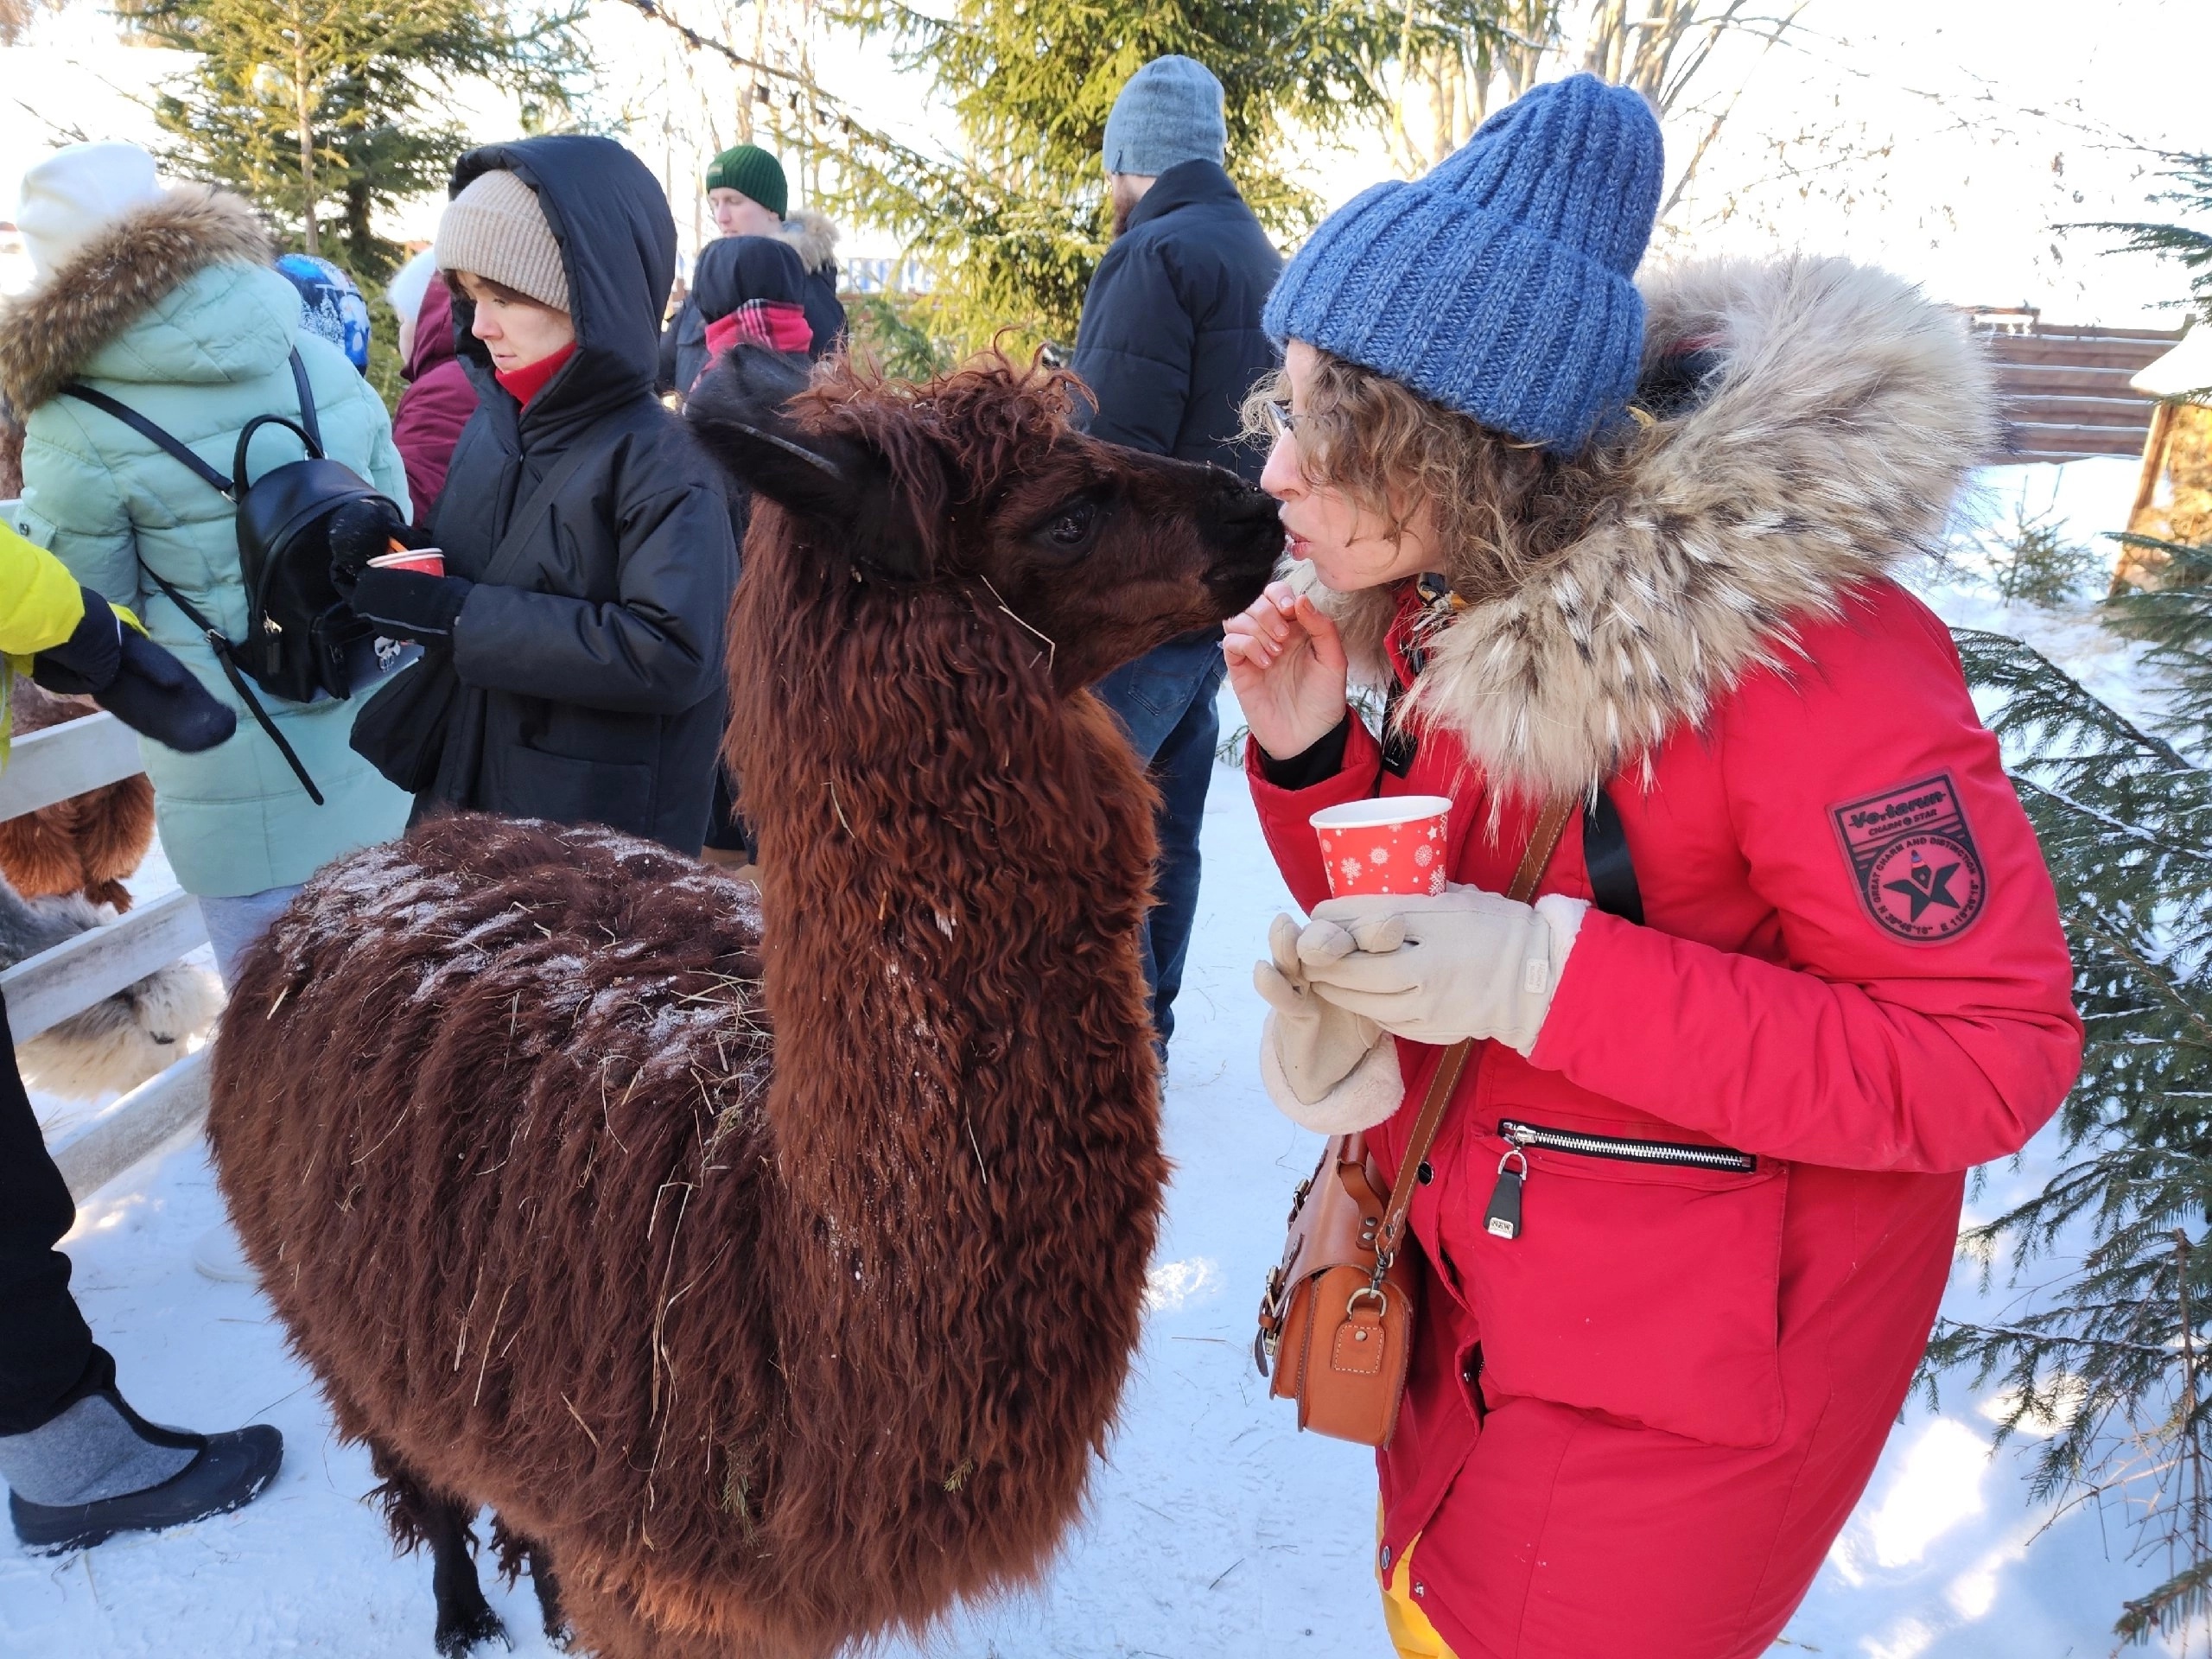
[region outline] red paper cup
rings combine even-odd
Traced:
[[[1445,891],[1448,820],[1452,803],[1447,797],[1405,794],[1354,802],[1317,810],[1309,820],[1318,836],[1332,896],[1440,894]]]
[[[406,570],[434,575],[443,575],[445,569],[442,550],[431,548],[393,552],[372,557],[367,563],[369,568]]]

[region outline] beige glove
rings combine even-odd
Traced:
[[[1395,1048],[1374,1022],[1338,1008],[1315,996],[1306,982],[1298,957],[1299,925],[1287,916],[1277,915],[1269,931],[1271,959],[1255,964],[1255,987],[1271,1007],[1263,1031],[1260,1066],[1263,1083],[1277,1108],[1302,1127],[1326,1135],[1344,1134],[1374,1127],[1395,1112],[1405,1091]]]
[[[1331,899],[1318,906],[1297,944],[1300,964],[1312,991],[1345,1013],[1366,1018],[1397,1037],[1444,1046],[1466,1039],[1498,1040],[1524,1055],[1532,1052],[1588,905],[1565,895],[1546,895],[1531,906],[1472,887],[1455,887],[1435,897],[1360,897]]]

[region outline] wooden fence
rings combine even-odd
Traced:
[[[2181,332],[2044,324],[2033,311],[2002,312],[1984,309],[1973,314],[1996,366],[2006,425],[2003,452],[1991,459],[1992,464],[2063,461],[2097,455],[2142,455],[2159,404],[2129,385],[2132,376],[2172,348]]]
[[[197,900],[181,890],[138,905],[111,924],[84,931],[0,973],[11,1035],[20,1043],[86,1009],[207,941]],[[205,1116],[208,1106],[205,1048],[175,1063],[90,1118],[65,1130],[48,1145],[73,1193],[79,1201]],[[0,779],[0,820],[13,818],[143,771],[137,737],[111,715],[101,713],[16,740]]]

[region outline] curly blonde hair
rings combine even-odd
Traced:
[[[1301,473],[1309,485],[1335,488],[1384,519],[1390,539],[1398,540],[1421,506],[1427,506],[1444,574],[1459,596],[1471,604],[1504,596],[1520,588],[1586,528],[1595,493],[1587,465],[1567,461],[1433,402],[1395,379],[1317,349],[1317,364],[1294,430]],[[1286,368],[1259,382],[1242,406],[1244,433],[1255,439],[1271,437],[1275,429],[1268,405],[1288,405],[1291,383]]]

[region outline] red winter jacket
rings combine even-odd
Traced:
[[[392,421],[393,440],[402,454],[417,526],[429,526],[459,436],[479,404],[478,392],[457,356],[453,333],[450,295],[442,277],[429,283],[416,319],[414,345],[403,377],[410,383],[401,397]]]
[[[1411,1216],[1432,1268],[1400,1430],[1380,1459],[1389,1553],[1420,1536],[1414,1592],[1459,1659],[1573,1659],[1631,1649],[1642,1659],[1727,1659],[1764,1652],[1799,1601],[1870,1474],[1928,1336],[1952,1257],[1966,1169],[2017,1150],[2055,1110],[2077,1072],[2081,1039],[2066,946],[2044,864],[1940,621],[1880,572],[1930,534],[1985,432],[1985,373],[1951,321],[1888,279],[1834,262],[1685,271],[1647,296],[1657,347],[1675,330],[1729,341],[1698,406],[1665,421],[1590,533],[1521,594],[1418,629],[1412,595],[1364,594],[1369,632],[1389,608],[1388,665],[1413,696],[1417,745],[1402,776],[1357,721],[1336,776],[1298,791],[1273,786],[1254,755],[1251,785],[1271,848],[1301,906],[1328,893],[1310,812],[1380,792],[1450,795],[1450,879],[1503,890],[1534,824],[1534,798],[1604,785],[1620,812],[1643,906],[1644,925],[1588,912],[1530,1058],[1488,1044],[1454,1097]],[[1577,1137],[1529,1147],[1518,1237],[1484,1230],[1510,1121]],[[1391,1173],[1440,1051],[1401,1042],[1408,1101],[1376,1138]],[[1590,898],[1578,813],[1539,889]],[[1408,671],[1407,639],[1427,643],[1424,672]]]

